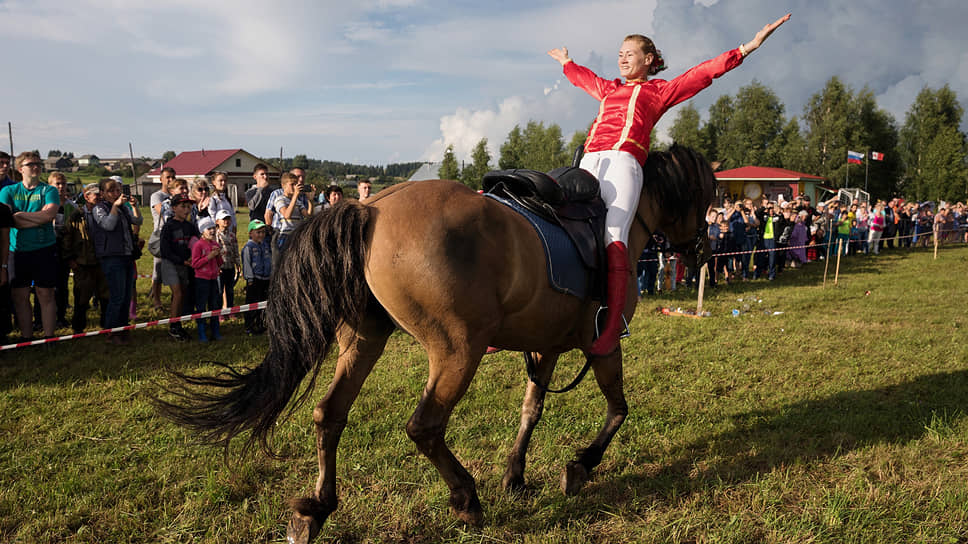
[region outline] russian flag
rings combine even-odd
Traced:
[[[884,159],[884,154],[875,151],[871,151],[871,158],[872,160],[883,161]]]
[[[863,164],[864,153],[856,152],[848,150],[847,155],[847,162],[857,164]]]

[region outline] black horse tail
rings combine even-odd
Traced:
[[[358,326],[365,314],[369,291],[364,274],[366,250],[364,239],[371,210],[359,202],[346,200],[302,223],[289,237],[277,269],[273,271],[265,314],[269,343],[269,348],[261,364],[251,369],[240,371],[221,363],[222,372],[214,376],[190,376],[180,373],[173,373],[175,379],[162,387],[164,392],[175,397],[175,401],[154,400],[160,412],[175,422],[198,432],[202,441],[227,446],[233,438],[246,431],[251,431],[246,447],[258,443],[268,455],[276,455],[270,445],[273,428],[308,374],[311,378],[286,413],[286,418],[305,401],[314,384],[322,362],[335,342],[336,332],[341,323]]]

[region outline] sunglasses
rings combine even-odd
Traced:
[[[27,163],[24,163],[23,166],[28,167],[38,167],[42,166],[43,163],[39,162],[31,162]]]
[[[206,187],[201,187],[203,188],[196,188],[196,191],[202,193],[206,193],[210,192],[210,189]]]

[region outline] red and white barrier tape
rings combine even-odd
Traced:
[[[750,254],[779,251],[784,251],[803,248],[826,248],[827,242],[810,245],[779,247],[771,249],[757,249],[746,251],[740,251],[724,253],[713,253],[712,258],[735,256]],[[924,237],[929,239],[934,233],[929,231],[918,234],[904,235],[897,235],[886,238],[882,237],[879,241],[880,247],[885,247],[885,242],[895,240],[899,241],[906,238]],[[870,242],[867,240],[853,239],[848,241],[848,245],[853,244],[857,245]],[[964,232],[958,229],[949,229],[940,231],[936,234],[955,233]],[[659,259],[641,259],[637,262],[657,262]],[[964,242],[961,240],[946,240],[945,243],[950,244]],[[830,246],[836,246],[837,237],[835,236],[831,239]],[[675,257],[668,257],[667,260],[675,260]]]
[[[185,315],[179,317],[148,321],[127,326],[62,336],[41,339],[0,346],[0,351],[75,339],[146,328],[155,326],[206,318],[214,316],[230,315],[242,313],[249,311],[264,309],[267,304],[265,301],[227,308]]]

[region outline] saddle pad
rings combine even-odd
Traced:
[[[566,232],[560,227],[540,217],[512,200],[507,199],[488,193],[483,196],[491,198],[509,207],[526,218],[531,223],[542,242],[545,252],[548,276],[551,286],[558,291],[582,298],[586,297],[587,287],[587,273],[576,248]]]

